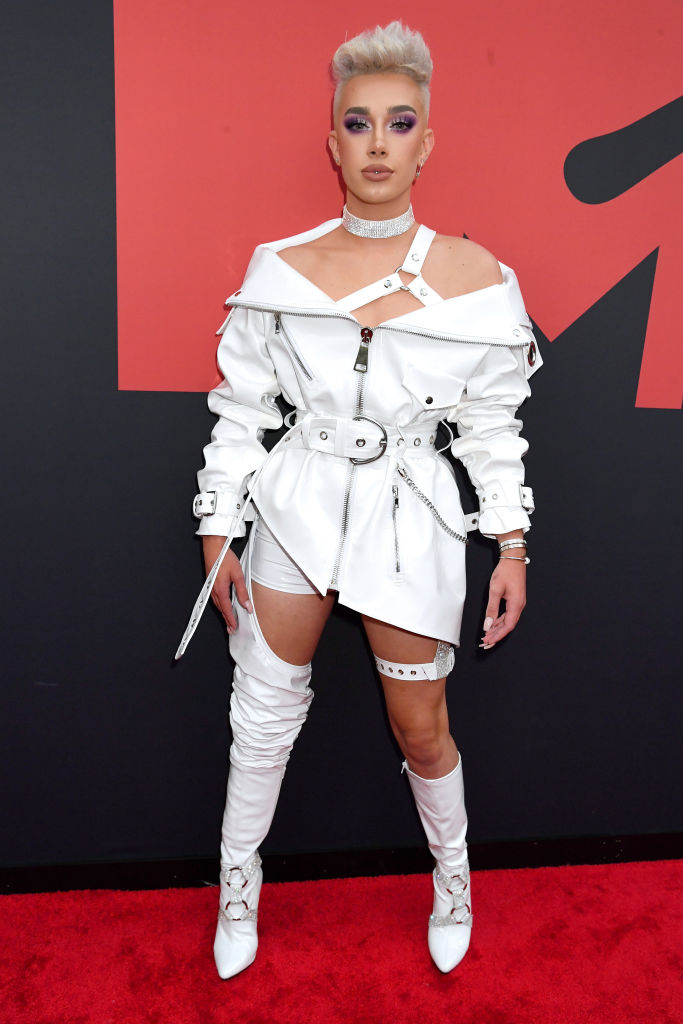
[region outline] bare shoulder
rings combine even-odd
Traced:
[[[502,282],[503,278],[499,263],[496,257],[483,246],[469,239],[456,236],[437,235],[433,243],[430,255],[432,267],[425,266],[425,271],[431,271],[434,276],[439,278],[442,294],[452,296],[488,287]]]
[[[322,262],[327,260],[337,251],[336,236],[339,228],[320,237],[298,245],[285,247],[277,252],[281,259],[296,270],[309,276],[309,272]]]

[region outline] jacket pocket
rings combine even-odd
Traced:
[[[448,410],[458,403],[465,387],[465,381],[452,374],[436,374],[434,368],[429,368],[413,365],[409,365],[402,378],[403,385],[425,411]]]
[[[285,326],[282,319],[282,314],[277,312],[274,314],[275,330],[275,335],[281,338],[292,359],[296,365],[303,374],[307,381],[313,381],[315,378],[313,373],[301,354],[288,330]]]

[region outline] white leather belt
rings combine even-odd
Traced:
[[[351,418],[306,414],[296,425],[300,428],[284,440],[290,447],[301,447],[345,458],[358,465],[376,461],[391,448],[404,454],[431,456],[435,454],[434,445],[437,425],[407,428],[390,427],[369,416],[361,415]]]

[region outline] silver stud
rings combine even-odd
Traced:
[[[432,404],[433,402],[433,396],[429,395],[427,397],[426,395],[425,402],[427,404]]]
[[[384,287],[388,289],[389,288],[391,287],[391,281],[390,279],[386,279],[384,283]]]
[[[327,432],[325,431],[321,431],[319,436],[320,436],[321,439],[326,440],[327,440],[328,436]]]
[[[365,446],[366,442],[365,438],[360,438],[356,440],[356,446],[361,447]]]
[[[424,297],[425,296],[427,296],[428,292],[427,288],[424,288],[424,287],[420,289],[419,294]]]
[[[498,499],[498,494],[494,493],[492,496],[492,497],[494,500]]]
[[[411,675],[414,676],[417,674],[416,671],[417,670],[411,670]]]
[[[399,437],[397,441],[397,446],[400,446],[404,444],[405,443],[403,438],[401,437]]]
[[[431,444],[433,444],[434,440],[434,435],[430,435],[429,442]]]
[[[241,508],[241,504],[239,502],[236,506],[237,509],[240,509]]]
[[[398,674],[403,675],[404,673],[402,669],[399,669],[398,672]]]
[[[393,668],[391,667],[389,667],[388,671],[392,673],[393,673]]]
[[[514,329],[512,333],[513,333],[514,336],[519,337],[521,333],[518,329]]]
[[[421,439],[418,437],[414,439],[414,446],[416,446],[416,447],[421,445]]]
[[[412,260],[414,261],[418,261],[419,259],[420,258],[418,253],[413,253],[411,257]]]

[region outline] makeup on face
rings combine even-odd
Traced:
[[[399,105],[387,108],[386,115],[387,119],[386,126],[387,130],[401,134],[405,134],[413,129],[418,123],[417,111],[410,105]],[[345,128],[351,135],[372,130],[372,121],[369,109],[365,107],[349,107],[344,113],[342,123]]]

